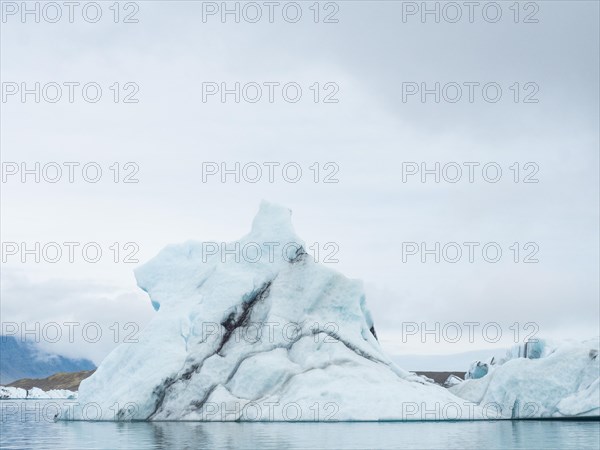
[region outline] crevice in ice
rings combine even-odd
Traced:
[[[259,354],[264,353],[268,353],[281,348],[285,348],[289,349],[291,347],[288,345],[277,345],[262,351],[257,351],[249,353],[245,355],[237,361],[232,370],[225,381],[224,385],[227,385],[233,378],[236,374],[243,362]],[[291,345],[293,345],[294,341]]]
[[[214,266],[206,273],[201,281],[196,285],[196,289],[200,289],[210,277],[212,275],[216,272],[216,266]]]
[[[338,335],[334,332],[326,330],[315,330],[312,334],[324,333],[343,344],[350,350],[357,354],[357,355],[376,363],[381,363],[387,366],[389,366],[388,362],[380,359],[360,349],[354,345],[344,340]]]
[[[156,414],[159,409],[162,405],[168,389],[171,386],[178,381],[178,378],[172,377],[167,377],[162,384],[154,388],[152,395],[157,397],[154,410],[148,415],[147,419],[153,418],[151,417]]]
[[[296,252],[293,258],[291,258],[289,262],[293,264],[300,262],[304,260],[307,254],[303,246],[301,246],[296,249]]]
[[[371,330],[369,330],[376,340],[378,340],[377,335],[373,324],[370,329]]]
[[[226,320],[221,323],[226,331],[216,352],[218,354],[219,354],[234,332],[238,328],[247,325],[252,309],[257,303],[268,297],[270,288],[272,284],[273,280],[272,280],[265,283],[257,290],[251,293],[248,299],[242,303],[242,311],[236,319],[236,312],[230,313]]]
[[[352,362],[348,360],[333,360],[327,362],[320,366],[311,367],[301,372],[297,373],[290,374],[278,387],[279,391],[279,397],[283,397],[288,387],[292,380],[301,375],[304,375],[312,371],[319,370],[325,370],[332,366],[342,366],[346,364],[352,364]],[[254,401],[258,401],[258,399]]]
[[[201,400],[197,400],[190,403],[190,406],[194,407],[196,409],[201,409],[202,407],[210,397],[215,390],[219,385],[221,383],[218,383],[211,386]]]

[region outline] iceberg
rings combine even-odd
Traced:
[[[505,358],[498,361],[474,362],[468,372],[466,380],[449,387],[450,391],[463,399],[477,403],[482,407],[494,407],[501,418],[553,418],[576,417],[600,417],[600,363],[598,352],[600,342],[598,338],[580,342],[556,342],[540,339],[516,346],[509,350]]]
[[[107,356],[95,373],[81,383],[77,405],[62,412],[60,418],[67,420],[150,420],[228,421],[425,420],[484,418],[479,408],[449,391],[395,365],[380,347],[361,283],[315,262],[305,251],[305,245],[292,229],[290,209],[263,202],[248,235],[239,240],[222,245],[212,242],[190,242],[169,246],[135,272],[139,287],[148,293],[156,314],[134,343],[123,343]]]
[[[38,388],[26,389],[16,387],[4,386],[0,386],[0,399],[73,399],[77,398],[77,392],[61,389],[54,389],[47,391]]]

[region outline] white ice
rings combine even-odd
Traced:
[[[600,416],[600,392],[599,388],[600,364],[598,355],[599,339],[593,339],[581,342],[553,342],[540,339],[511,349],[505,358],[493,364],[488,362],[488,373],[480,378],[466,380],[449,388],[451,392],[469,401],[475,402],[484,408],[497,409],[503,418]]]
[[[69,390],[56,389],[45,391],[35,387],[27,390],[21,388],[4,386],[0,386],[0,399],[74,399],[77,397],[77,393]]]

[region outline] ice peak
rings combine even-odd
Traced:
[[[259,210],[253,221],[251,235],[254,239],[263,237],[278,240],[286,239],[295,235],[291,220],[292,211],[286,207],[263,200],[260,205]]]

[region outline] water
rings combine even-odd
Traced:
[[[2,400],[0,404],[0,449],[215,449],[230,448],[253,449],[396,449],[578,449],[600,449],[600,421],[513,421],[457,422],[305,423],[224,423],[172,422],[151,423],[143,422],[53,422],[50,418],[53,410],[60,401],[26,400]]]

